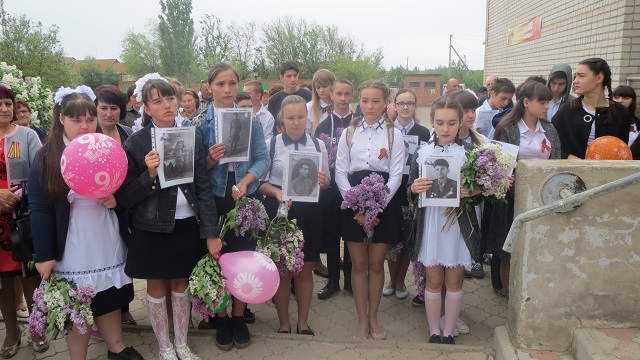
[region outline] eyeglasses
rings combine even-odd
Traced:
[[[417,104],[414,102],[397,102],[396,105],[401,108],[404,107],[409,107],[407,108],[413,107]]]

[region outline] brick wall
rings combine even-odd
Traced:
[[[536,1],[524,0],[487,0],[488,17],[486,33],[485,54],[485,76],[492,75],[509,78],[517,85],[531,75],[542,75],[548,77],[551,67],[557,63],[568,63],[574,70],[579,61],[591,57],[602,57],[609,63],[613,74],[613,87],[626,83],[628,77],[640,77],[640,0],[540,0]],[[508,46],[506,37],[508,28],[530,19],[536,16],[542,16],[542,29],[541,38],[524,43]],[[640,93],[640,79],[630,83]]]
[[[436,74],[405,74],[403,77],[403,87],[411,89],[416,93],[417,98],[417,106],[421,107],[426,106],[430,106],[437,97],[441,95],[441,91],[440,90],[442,86],[441,80],[441,76]]]

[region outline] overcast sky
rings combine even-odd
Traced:
[[[411,69],[416,66],[422,68],[448,64],[449,34],[453,34],[453,45],[461,56],[466,55],[469,67],[473,69],[483,69],[484,48],[483,44],[486,19],[486,0],[454,0],[446,1],[424,0],[379,1],[373,0],[325,0],[312,2],[307,0],[240,0],[230,1],[208,0],[193,0],[192,16],[196,27],[203,14],[215,14],[225,24],[255,21],[260,25],[289,14],[294,20],[303,19],[323,25],[335,25],[343,35],[351,35],[369,51],[382,47],[385,67],[408,64]],[[5,12],[12,14],[26,14],[31,20],[40,21],[46,26],[55,24],[59,26],[62,45],[66,55],[81,59],[88,55],[98,58],[119,58],[121,50],[121,39],[130,28],[139,33],[143,31],[146,19],[156,18],[160,11],[159,0],[114,0],[110,1],[66,0],[59,1],[45,0],[4,0]]]

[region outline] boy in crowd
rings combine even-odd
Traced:
[[[312,93],[308,89],[302,88],[298,85],[299,68],[294,61],[287,61],[283,63],[280,72],[280,81],[282,81],[284,85],[284,89],[276,94],[272,95],[269,101],[268,110],[275,119],[280,111],[281,104],[285,97],[289,95],[298,95],[304,98],[308,103],[312,98]]]
[[[329,226],[325,227],[323,250],[327,255],[328,280],[326,284],[318,293],[318,298],[322,300],[329,298],[340,290],[340,236],[336,230],[338,226],[340,213],[335,211],[342,200],[335,181],[335,168],[331,166],[331,180],[332,186],[326,190],[321,200],[323,211],[335,226]],[[328,117],[319,124],[314,135],[317,139],[322,134],[328,135],[331,139],[331,147],[336,146],[339,139],[337,135],[339,129],[344,129],[349,126],[353,116],[350,106],[354,96],[353,85],[350,81],[343,79],[337,79],[332,86],[331,97],[333,104],[333,110]],[[351,292],[351,262],[348,250],[345,245],[344,250],[343,270],[344,274],[344,289]]]
[[[250,95],[250,97],[254,115],[261,124],[264,132],[265,140],[269,140],[274,134],[274,116],[262,105],[262,99],[265,93],[262,83],[256,80],[252,80],[244,84],[243,90]]]
[[[572,79],[572,71],[570,65],[566,64],[558,64],[553,66],[548,80],[547,85],[551,90],[553,94],[553,98],[549,102],[549,108],[547,112],[547,120],[551,121],[553,117],[560,107],[563,104],[571,102],[575,97],[570,94],[570,88],[569,83]]]
[[[479,116],[481,112],[493,111],[498,110],[498,113],[494,115],[493,122],[495,122],[496,117],[501,118],[505,113],[505,109],[510,109],[509,104],[512,103],[512,98],[515,92],[515,86],[511,81],[505,78],[497,78],[492,85],[492,87],[489,93],[490,97],[479,107],[476,110],[476,124],[473,125],[477,129],[483,126],[477,122],[481,117]],[[492,140],[494,128],[491,125],[491,129],[488,134],[483,134]]]
[[[235,100],[235,102],[239,108],[252,108],[253,106],[251,99],[251,95],[249,93],[242,91],[241,91],[237,93]]]

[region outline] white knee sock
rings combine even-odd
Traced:
[[[166,299],[164,296],[158,299],[154,298],[147,294],[146,298],[147,300],[146,304],[151,324],[159,344],[159,348],[162,350],[173,348],[169,337],[168,321],[166,305]]]
[[[447,291],[445,298],[445,327],[443,332],[443,336],[453,336],[454,330],[461,311],[462,306],[463,290],[457,292],[453,292]]]
[[[179,293],[172,291],[171,296],[173,314],[174,336],[175,337],[174,342],[176,346],[186,345],[189,320],[189,302],[185,293]]]
[[[440,292],[434,293],[425,290],[425,305],[426,313],[430,331],[430,336],[435,334],[440,335],[440,331],[439,324],[441,304],[442,301]]]

